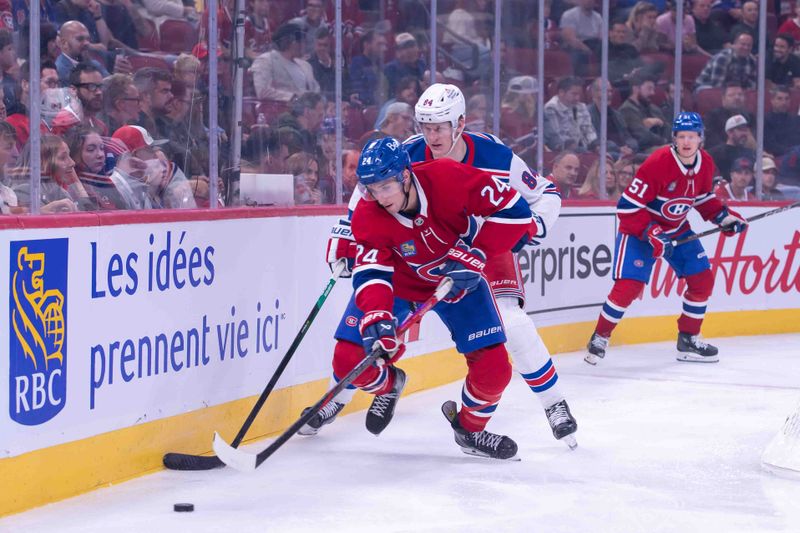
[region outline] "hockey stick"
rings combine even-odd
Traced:
[[[795,208],[800,206],[800,201],[767,211],[761,213],[745,219],[748,223],[773,215]],[[689,242],[720,232],[722,228],[718,226],[697,234],[692,235],[683,239],[677,241],[673,241],[673,246],[677,246]]]
[[[266,448],[256,454],[249,453],[239,450],[228,444],[219,434],[215,432],[213,443],[213,448],[218,457],[227,465],[244,472],[253,471],[275,452],[342,390],[347,386],[380,357],[385,353],[380,349],[375,349],[318,401],[315,405],[310,408],[280,436]],[[400,336],[413,325],[420,321],[424,315],[446,296],[452,285],[452,279],[444,278],[440,283],[434,294],[403,322],[396,331],[396,335]]]
[[[346,266],[346,259],[341,259],[335,265],[327,285],[315,304],[277,368],[274,374],[256,402],[232,443],[232,447],[238,447],[291,359]],[[214,469],[226,465],[216,456],[206,456],[178,453],[166,453],[163,458],[163,463],[166,468],[173,470],[193,471]]]

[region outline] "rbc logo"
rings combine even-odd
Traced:
[[[679,221],[683,219],[692,207],[692,202],[685,198],[675,198],[664,203],[661,209],[661,213],[664,218],[673,221]]]
[[[32,241],[14,241],[10,242],[9,333],[10,379],[9,390],[9,407],[11,419],[23,425],[38,425],[50,420],[64,408],[66,398],[67,340],[67,291],[68,239],[49,239]]]

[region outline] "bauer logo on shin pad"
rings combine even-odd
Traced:
[[[9,409],[11,419],[23,425],[36,425],[44,423],[56,416],[64,407],[66,399],[67,342],[67,291],[68,239],[49,239],[10,242],[9,297]]]

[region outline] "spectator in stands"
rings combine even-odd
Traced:
[[[155,30],[149,23],[149,19],[144,18],[139,8],[139,3],[132,0],[106,0],[102,5],[102,17],[112,34],[112,38],[108,46],[110,48],[123,48],[129,51],[135,51],[140,49],[139,38],[147,39],[151,38]]]
[[[715,54],[722,50],[726,45],[728,41],[728,35],[725,29],[717,18],[711,16],[713,0],[694,0],[692,3],[692,16],[694,21],[696,37],[700,52],[710,56]]]
[[[395,38],[395,59],[389,62],[384,69],[384,74],[387,81],[389,94],[395,94],[402,79],[408,77],[412,77],[420,82],[426,69],[426,62],[420,56],[420,50],[416,38],[409,33],[400,33]]]
[[[376,117],[374,125],[374,129],[380,129],[381,125],[385,119],[387,109],[391,105],[397,102],[403,102],[408,104],[413,107],[417,102],[422,91],[420,87],[420,82],[414,77],[410,76],[401,79],[396,86],[396,92],[393,97],[385,102],[381,107]]]
[[[68,107],[74,116],[74,124],[81,124],[95,128],[104,136],[110,135],[107,126],[100,118],[104,108],[103,101],[103,83],[102,74],[93,64],[83,62],[77,64],[72,71],[69,78],[70,85],[75,91],[81,104],[82,112],[76,112]],[[62,113],[68,112],[66,108]]]
[[[110,74],[103,65],[89,56],[90,38],[87,28],[81,22],[72,20],[64,23],[59,30],[58,42],[61,53],[56,60],[55,64],[58,72],[59,78],[63,84],[68,84],[69,80],[69,75],[74,66],[80,62],[88,62],[93,64],[101,73],[102,77],[106,77]]]
[[[29,100],[30,91],[29,74],[29,64],[26,60],[21,69],[20,95],[13,113],[10,113],[6,120],[15,128],[18,143],[20,148],[25,145],[28,141],[30,133],[30,125],[27,107]],[[40,93],[44,95],[48,89],[56,89],[59,85],[59,80],[54,62],[46,61],[41,63],[40,80]],[[44,122],[44,116],[40,126],[40,130],[43,134],[49,132],[49,128]]]
[[[315,78],[319,84],[321,93],[329,102],[335,102],[335,78],[336,80],[335,66],[331,50],[333,43],[333,39],[331,31],[328,27],[317,29],[317,36],[314,51],[309,60]]]
[[[773,45],[773,51],[771,60],[767,60],[766,69],[766,78],[776,85],[783,85],[789,87],[800,87],[800,58],[793,54],[795,43],[791,35],[784,33],[776,35]]]
[[[329,29],[329,25],[325,19],[325,8],[323,0],[307,0],[305,14],[295,18],[289,22],[299,27],[303,32],[305,36],[302,57],[308,57],[314,52],[317,34],[317,30],[322,29]]]
[[[200,88],[201,86],[205,86],[205,82],[198,79],[203,71],[200,60],[195,56],[190,54],[182,53],[177,58],[173,66],[173,79],[182,82],[188,87]]]
[[[317,160],[310,154],[303,152],[298,152],[289,157],[286,162],[287,168],[294,178],[294,199],[296,205],[319,205],[323,203],[331,203],[323,197],[323,193],[319,187],[319,168]]]
[[[296,24],[286,23],[278,28],[273,35],[274,42],[276,49],[267,52],[256,59],[251,68],[256,95],[259,99],[265,99],[288,102],[295,96],[307,91],[320,92],[320,86],[315,78],[311,65],[301,57],[302,53],[303,32]]]
[[[677,6],[678,1],[682,2],[685,0],[669,0],[667,3],[668,7],[668,11],[658,16],[655,23],[656,30],[662,34],[665,38],[665,47],[671,50],[675,49]],[[695,23],[694,19],[689,13],[690,9],[687,1],[686,6],[684,10],[683,31],[683,53],[694,53],[698,51]]]
[[[318,137],[324,116],[325,106],[323,97],[317,92],[307,92],[302,94],[291,103],[290,110],[278,117],[278,129],[291,129],[299,136],[301,149],[312,154],[318,153]]]
[[[501,136],[504,138],[517,139],[523,136],[532,134],[536,125],[536,95],[538,91],[538,82],[534,76],[519,76],[511,79],[507,89],[502,99],[500,111],[501,113],[500,122]]]
[[[413,126],[414,122],[413,108],[408,104],[404,102],[396,102],[387,107],[385,118],[380,128],[366,133],[359,140],[359,146],[363,148],[365,145],[374,140],[389,136],[393,137],[402,142],[413,134],[414,130]]]
[[[245,54],[249,59],[254,60],[260,55],[269,51],[272,38],[271,26],[268,18],[269,14],[270,4],[269,0],[247,0],[247,12],[245,20]]]
[[[199,19],[197,11],[194,6],[194,4],[186,5],[180,0],[141,0],[142,10],[141,15],[147,19],[160,21],[166,18],[181,19],[185,19],[196,23]],[[221,7],[225,0],[221,0],[219,4]]]
[[[727,138],[726,143],[710,148],[709,153],[712,157],[717,169],[717,175],[722,177],[725,181],[731,181],[731,171],[734,161],[741,158],[749,159],[752,170],[752,163],[755,159],[755,153],[752,147],[753,143],[753,137],[747,119],[742,115],[734,115],[727,120],[725,127]]]
[[[766,201],[785,201],[787,197],[778,187],[777,176],[778,170],[774,160],[770,155],[766,154],[762,158],[762,193],[761,200]],[[754,189],[749,192],[754,195]]]
[[[0,28],[0,74],[2,74],[2,79],[3,101],[7,109],[12,108],[16,105],[16,96],[17,79],[8,71],[17,66],[17,58],[12,31],[4,28]]]
[[[610,23],[608,45],[608,78],[614,86],[628,86],[627,78],[636,70],[642,68],[644,64],[640,57],[639,51],[629,42],[627,26],[623,21],[615,21]]]
[[[485,22],[490,16],[488,12],[490,6],[488,0],[456,0],[454,10],[447,16],[445,25],[448,31],[443,32],[442,41],[446,46],[450,47],[454,58],[460,64],[458,68],[451,66],[445,71],[449,76],[463,81],[470,82],[477,78],[487,78],[491,71],[492,62],[491,55],[491,42],[485,28]],[[474,53],[477,53],[477,65],[474,60]]]
[[[742,3],[741,18],[738,23],[734,24],[730,31],[731,38],[742,32],[749,32],[753,38],[753,42],[751,50],[752,55],[758,53],[759,34],[758,21],[758,2],[749,0]]]
[[[587,67],[590,61],[599,56],[601,42],[603,35],[603,21],[599,13],[593,9],[595,4],[594,0],[577,0],[574,7],[567,10],[562,14],[559,25],[561,29],[562,46],[570,52],[576,75],[584,75],[588,72]]]
[[[740,32],[733,37],[731,47],[723,50],[712,57],[698,76],[695,85],[696,91],[712,87],[721,87],[727,82],[738,81],[744,89],[756,88],[757,79],[757,63],[751,52],[753,44],[753,36],[747,32]]]
[[[352,58],[349,71],[350,88],[349,89],[351,102],[365,106],[376,105],[385,100],[386,92],[385,78],[381,74],[380,66],[383,60],[387,45],[385,36],[371,29],[363,35],[360,42],[362,53]]]
[[[75,171],[75,162],[71,159],[68,145],[59,137],[52,135],[42,135],[41,140],[41,175],[40,188],[42,212],[92,211],[97,209],[97,204],[88,194]],[[21,158],[21,167],[17,169],[16,176],[17,180],[14,186],[20,205],[30,206],[30,189],[28,176],[30,167],[31,155],[30,145],[26,145]]]
[[[13,189],[9,186],[9,179],[7,174],[7,170],[15,166],[19,157],[19,151],[17,147],[17,140],[14,127],[5,121],[0,121],[0,211],[3,214],[20,214],[25,211],[18,206],[18,201],[17,196]]]
[[[631,183],[638,167],[636,163],[631,159],[619,159],[615,165],[615,173],[617,177],[617,186],[618,194],[621,194]]]
[[[346,205],[349,201],[358,184],[358,177],[356,173],[360,154],[359,150],[351,149],[342,151],[342,191],[343,189],[342,200]]]
[[[615,90],[611,83],[606,80],[607,92],[607,138],[609,142],[615,144],[620,157],[629,157],[638,151],[639,147],[638,141],[632,135],[621,113],[611,105]],[[591,90],[592,104],[590,104],[588,109],[591,116],[593,125],[596,131],[600,131],[600,116],[603,78],[596,78],[591,85]]]
[[[630,133],[638,143],[640,152],[648,152],[669,142],[671,137],[670,122],[666,120],[658,106],[652,103],[651,99],[655,93],[655,84],[653,78],[639,74],[632,77],[631,83],[632,93],[620,107],[619,111]]]
[[[574,187],[579,175],[580,165],[580,161],[577,155],[571,151],[565,151],[560,153],[554,158],[552,172],[546,177],[558,187],[562,199],[573,199],[575,194]]]
[[[112,138],[123,142],[131,156],[121,156],[111,177],[117,187],[130,203],[134,209],[183,208],[197,208],[193,192],[185,175],[179,167],[167,159],[160,147],[168,142],[166,139],[156,140],[141,126],[125,125],[113,133]],[[131,173],[130,167],[135,169],[137,173]],[[143,167],[139,162],[145,162]]]
[[[576,77],[567,77],[560,80],[557,85],[557,94],[550,99],[544,106],[545,117],[554,127],[556,143],[555,149],[584,151],[596,148],[598,138],[586,105],[580,100],[583,93],[583,83],[581,79]]]
[[[66,22],[73,21],[80,22],[86,28],[90,38],[89,48],[97,52],[107,52],[112,34],[103,17],[102,7],[97,0],[60,0],[54,7],[55,22],[63,26]]]
[[[598,200],[603,198],[600,187],[601,187],[599,178],[600,166],[600,157],[591,164],[582,185],[576,191],[576,200]],[[617,180],[615,172],[614,161],[612,157],[607,156],[605,166],[605,180],[603,180],[605,188],[605,194],[608,200],[618,200],[619,194],[617,187]]]
[[[114,74],[103,80],[103,107],[105,111],[104,119],[110,132],[115,131],[123,125],[136,123],[139,119],[141,98],[131,76],[124,74]]]
[[[476,93],[467,100],[465,123],[465,130],[475,132],[491,132],[491,124],[489,108],[489,101],[487,96],[482,93]],[[501,129],[502,127],[502,117],[501,119]]]
[[[207,175],[209,171],[208,136],[207,129],[203,122],[203,114],[202,97],[194,87],[186,86],[183,82],[174,80],[172,84],[173,98],[168,108],[165,123],[166,137],[170,142],[163,148],[170,160],[177,164],[189,177],[194,190],[197,191],[194,180],[205,178],[207,183]],[[209,204],[205,195],[205,207]]]
[[[129,205],[125,200],[109,177],[110,170],[106,170],[106,156],[103,139],[99,131],[93,128],[84,126],[79,126],[72,129],[67,136],[66,140],[70,150],[70,156],[75,163],[75,168],[78,178],[89,196],[97,205],[99,210],[129,209]]]
[[[725,127],[727,120],[734,115],[741,115],[745,117],[750,124],[754,123],[753,118],[745,109],[746,98],[745,93],[740,83],[736,82],[729,82],[724,85],[721,100],[721,105],[706,113],[704,118],[705,128],[705,145],[708,147],[713,147],[724,142],[726,138]]]
[[[169,108],[174,97],[171,90],[172,84],[172,77],[170,73],[162,68],[146,67],[136,72],[133,79],[135,85],[139,92],[140,98],[140,115],[137,123],[145,129],[152,136],[156,138],[166,138],[168,134],[168,124],[166,118]]]
[[[771,101],[771,110],[765,114],[764,137],[764,150],[776,156],[783,156],[792,146],[800,145],[800,118],[797,113],[790,110],[791,100],[791,94],[789,88],[781,84],[770,89]]]
[[[733,161],[730,171],[730,181],[720,181],[716,186],[714,190],[715,195],[719,198],[732,200],[745,201],[753,199],[750,187],[753,180],[753,160],[747,157],[740,157]]]
[[[795,48],[791,51],[796,54],[798,53],[798,44],[800,44],[800,2],[796,2],[794,8],[794,17],[789,17],[782,23],[778,29],[778,34],[783,34],[785,33],[791,35],[794,40]]]
[[[667,38],[656,29],[656,22],[659,12],[655,5],[646,1],[639,1],[634,6],[630,12],[626,23],[631,35],[632,43],[640,53],[652,53],[670,50]]]

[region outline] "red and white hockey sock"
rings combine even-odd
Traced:
[[[333,364],[334,378],[337,382],[343,378],[364,359],[365,355],[362,346],[346,341],[338,340],[335,348]],[[357,378],[353,380],[352,385],[372,394],[384,394],[390,390],[394,383],[394,373],[388,371],[389,365],[384,365],[380,369],[371,365],[360,374]]]
[[[708,300],[713,290],[714,279],[710,269],[705,271],[686,277],[687,287],[683,295],[683,299],[682,312],[678,320],[678,330],[683,333],[687,333],[691,335],[696,335],[700,333],[701,328],[706,311]]]
[[[616,326],[623,317],[627,309],[633,301],[640,293],[644,287],[644,283],[640,281],[629,279],[617,279],[608,297],[601,310],[595,330],[595,332],[604,337],[609,338],[612,332]]]
[[[466,354],[468,369],[468,373],[462,391],[462,407],[459,413],[459,422],[464,429],[470,432],[478,432],[483,430],[494,412],[505,388],[510,381],[511,373],[511,366],[508,359],[508,354],[501,343]]]

